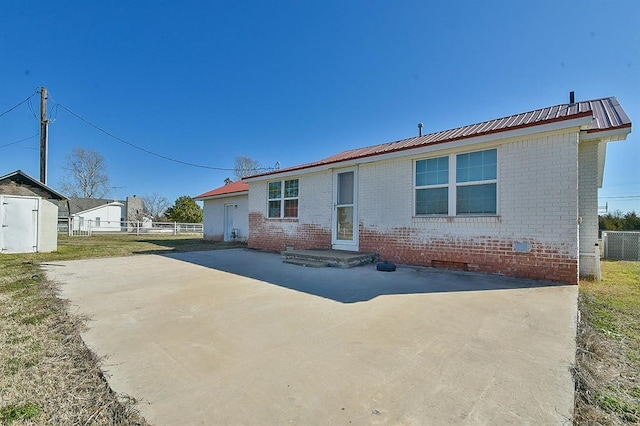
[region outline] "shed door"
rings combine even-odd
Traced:
[[[2,253],[21,253],[36,252],[38,248],[38,225],[39,199],[26,197],[16,197],[4,196],[0,198],[2,204],[0,218],[2,229],[0,233],[0,244]]]

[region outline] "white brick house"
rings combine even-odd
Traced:
[[[215,241],[246,241],[249,235],[248,216],[248,199],[249,185],[241,181],[237,181],[231,183],[194,197],[195,200],[204,202],[203,212],[204,216],[203,225],[204,239]]]
[[[283,251],[288,245],[297,248],[326,248],[377,252],[384,259],[400,263],[461,269],[565,282],[576,284],[579,275],[595,275],[597,266],[597,190],[602,184],[606,143],[625,139],[631,130],[631,122],[614,97],[559,105],[486,122],[389,143],[344,152],[320,161],[247,178],[249,185],[249,247]]]

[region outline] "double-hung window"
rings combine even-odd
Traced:
[[[497,210],[497,149],[476,152],[463,154],[458,154],[456,160],[456,215],[473,214],[496,214]]]
[[[416,201],[416,215],[448,215],[449,169],[449,157],[440,157],[436,158],[416,161],[416,189],[415,193]]]
[[[293,179],[291,180],[277,181],[268,183],[268,218],[298,218],[298,207],[299,183],[298,179]]]
[[[497,214],[497,149],[491,149],[482,151],[458,154],[415,161],[415,215],[486,215]]]

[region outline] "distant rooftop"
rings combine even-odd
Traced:
[[[59,217],[66,217],[112,203],[118,203],[124,206],[125,201],[114,200],[112,199],[88,198],[71,197],[64,202],[59,203]]]
[[[238,193],[247,192],[249,189],[249,185],[243,181],[239,180],[231,183],[194,197],[194,199],[198,200],[202,200],[208,198],[234,194]]]
[[[491,134],[568,120],[583,117],[592,117],[592,123],[588,133],[600,132],[631,127],[631,121],[614,96],[600,99],[563,104],[461,127],[367,147],[354,149],[345,151],[316,162],[285,168],[272,172],[258,174],[250,177],[257,177],[304,169],[323,165],[422,147]]]

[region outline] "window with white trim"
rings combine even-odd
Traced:
[[[471,214],[496,214],[497,210],[497,149],[462,154],[458,154],[456,160],[456,215]]]
[[[415,179],[416,189],[415,193],[416,215],[434,215],[439,214],[444,215],[448,214],[449,161],[449,157],[440,157],[429,159],[416,161],[416,168]]]
[[[415,212],[416,216],[433,215],[497,215],[497,149],[492,149],[481,151],[445,156],[415,161]]]
[[[298,179],[293,179],[291,180],[277,181],[268,183],[268,218],[298,218],[298,207],[299,183]]]

